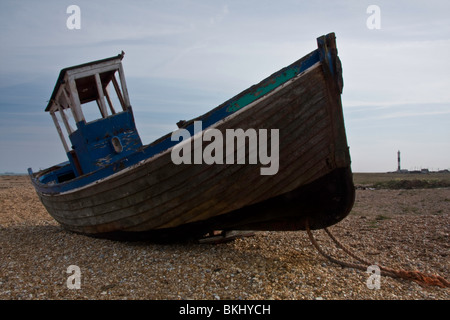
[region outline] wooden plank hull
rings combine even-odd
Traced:
[[[171,157],[171,148],[101,180],[76,189],[58,193],[46,193],[39,185],[38,179],[32,179],[42,202],[49,212],[61,225],[72,231],[101,236],[143,236],[147,237],[182,236],[198,236],[212,229],[261,230],[304,230],[306,218],[313,229],[322,228],[338,222],[350,212],[354,199],[354,190],[340,97],[341,87],[335,76],[329,74],[327,61],[321,61],[247,106],[217,122],[211,127],[220,130],[224,136],[227,129],[268,129],[279,129],[279,171],[273,175],[260,175],[261,164],[196,164],[174,164]],[[248,140],[245,151],[248,157]]]

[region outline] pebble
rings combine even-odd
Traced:
[[[363,271],[341,267],[328,261],[315,250],[304,231],[288,232],[257,232],[252,236],[217,245],[192,243],[160,244],[145,242],[119,242],[85,236],[66,231],[51,218],[41,204],[27,177],[8,181],[0,178],[0,300],[17,299],[204,299],[220,300],[239,299],[302,299],[319,300],[342,299],[423,299],[446,300],[450,298],[449,290],[436,287],[423,287],[411,281],[381,277],[379,290],[371,290],[366,285],[369,274]],[[418,269],[450,278],[448,247],[450,230],[450,188],[431,190],[412,190],[409,197],[400,199],[385,190],[358,190],[353,213],[329,230],[343,243],[363,257],[393,268]],[[326,253],[343,260],[354,262],[334,245],[321,229],[312,232]],[[80,266],[81,289],[68,289],[68,265]],[[405,214],[402,208],[420,206],[420,210],[410,209],[415,214]],[[364,220],[359,217],[359,212],[364,212]],[[381,214],[388,218],[376,220]]]

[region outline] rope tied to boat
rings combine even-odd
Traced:
[[[430,275],[416,270],[412,271],[401,269],[394,269],[376,264],[380,269],[382,275],[414,281],[420,285],[425,285],[438,286],[444,288],[450,288],[450,282],[441,276],[437,275]],[[317,242],[314,238],[309,226],[309,222],[306,220],[306,228],[310,241],[320,254],[332,262],[341,265],[341,266],[366,271],[368,267],[374,264],[358,256],[352,252],[338,240],[334,236],[327,228],[323,228],[327,234],[335,244],[351,257],[360,262],[361,264],[352,263],[341,261],[332,257],[322,250]]]

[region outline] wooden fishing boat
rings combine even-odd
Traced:
[[[68,161],[35,173],[28,169],[31,180],[41,201],[52,217],[68,230],[94,236],[127,238],[136,237],[153,238],[198,237],[212,230],[304,230],[307,220],[311,229],[323,228],[339,222],[350,212],[354,201],[354,189],[340,95],[343,87],[341,64],[337,54],[334,32],[317,39],[318,48],[297,61],[275,73],[198,118],[178,123],[178,129],[147,145],[143,145],[136,128],[122,66],[123,52],[118,56],[62,69],[46,110],[52,117],[68,157]],[[262,130],[277,130],[278,136],[273,135],[265,141],[270,144],[267,151],[277,155],[277,170],[269,174],[262,174],[263,164],[249,161],[228,162],[231,153],[223,154],[223,160],[213,163],[202,161],[175,163],[174,152],[181,144],[193,146],[193,155],[200,148],[200,153],[215,141],[204,139],[207,131],[226,134],[227,129],[242,129],[244,134],[254,130],[260,138]],[[251,139],[247,137],[240,149],[232,149],[231,157],[251,157]],[[99,111],[99,118],[90,121],[85,116],[93,108]],[[173,138],[175,133],[190,133],[192,137],[182,140]]]

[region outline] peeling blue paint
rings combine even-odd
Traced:
[[[256,88],[254,91],[244,95],[235,101],[232,101],[227,107],[226,111],[230,113],[237,111],[255,101],[278,87],[283,84],[292,79],[299,74],[307,69],[319,60],[317,54],[313,54],[308,60],[304,61],[301,65],[297,65],[285,70],[280,71],[277,75],[272,78],[265,84],[260,87]]]
[[[76,124],[78,129],[69,136],[73,150],[75,150],[83,175],[92,172],[130,155],[142,147],[142,143],[136,128],[131,109],[114,115],[88,123],[82,121]],[[121,142],[123,149],[121,153],[116,153],[111,141],[112,137],[117,137]],[[75,172],[76,170],[76,161],[72,155],[69,159]]]

